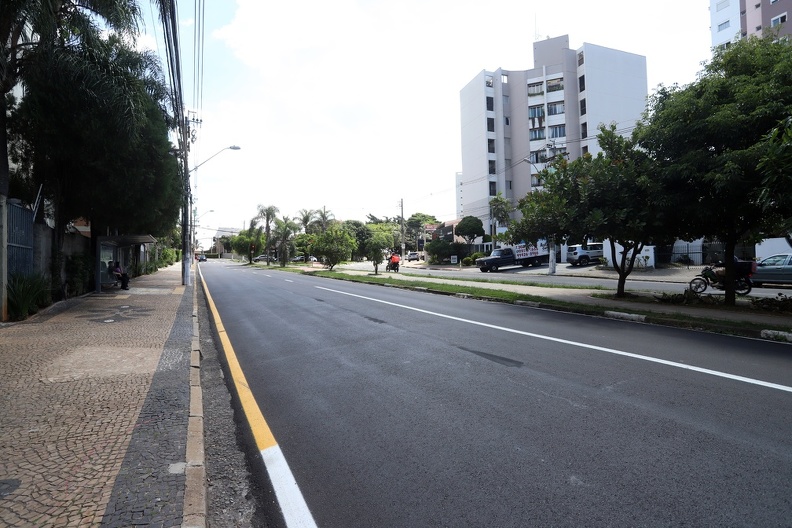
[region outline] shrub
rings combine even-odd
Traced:
[[[7,285],[9,317],[13,320],[23,320],[29,315],[37,313],[40,307],[48,306],[51,302],[51,293],[49,289],[49,282],[46,277],[40,274],[24,275],[18,275],[14,274],[10,278]]]
[[[68,295],[80,296],[88,290],[92,274],[92,258],[88,255],[81,254],[65,257],[64,269],[66,275],[65,279]]]

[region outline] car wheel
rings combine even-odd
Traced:
[[[490,270],[493,272],[497,272],[499,268],[497,265],[494,265],[490,267]]]
[[[579,264],[582,266],[585,266],[589,264],[589,260],[588,257],[581,257]]]
[[[488,268],[484,267],[481,267],[480,270],[482,272],[487,272],[489,271]]]

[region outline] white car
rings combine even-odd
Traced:
[[[579,265],[584,266],[593,263],[599,262],[599,259],[604,256],[602,243],[588,243],[569,246],[567,252],[567,262],[574,266]]]

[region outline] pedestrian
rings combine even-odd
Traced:
[[[114,272],[120,276],[121,280],[121,288],[125,290],[129,290],[128,284],[129,282],[129,277],[127,273],[122,268],[119,261],[115,262]]]

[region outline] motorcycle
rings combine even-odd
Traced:
[[[725,286],[721,280],[725,277],[719,276],[714,269],[722,266],[707,266],[694,278],[689,282],[689,289],[696,293],[703,293],[709,287],[719,290],[725,290]],[[736,276],[735,281],[735,292],[739,295],[748,295],[752,289],[752,283],[750,279],[751,273],[747,271],[741,266],[742,262],[738,262],[735,271]],[[749,262],[744,264],[752,265]]]
[[[385,271],[393,271],[398,272],[399,270],[399,262],[391,262],[389,259],[386,265]]]

